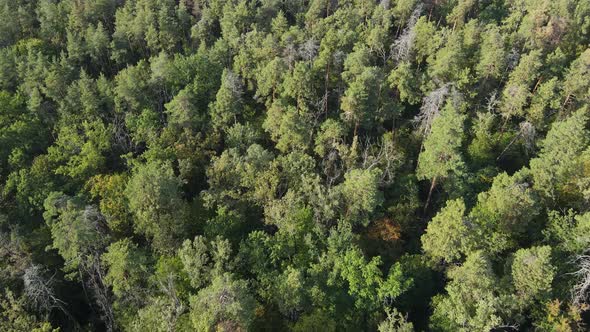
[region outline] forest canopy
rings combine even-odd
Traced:
[[[378,331],[382,332],[433,331],[588,331],[590,311],[590,0],[0,0],[0,331]]]

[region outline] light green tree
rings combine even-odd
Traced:
[[[465,166],[461,152],[461,147],[463,139],[463,123],[466,115],[460,114],[451,101],[447,101],[445,107],[433,121],[430,134],[424,139],[423,146],[424,148],[419,155],[416,173],[418,179],[422,180],[426,179],[431,180],[431,185],[425,207],[428,207],[433,190],[438,181],[454,177],[459,176],[464,172]]]
[[[211,285],[201,290],[196,295],[190,296],[191,310],[190,315],[193,326],[196,330],[202,331],[219,330],[217,331],[247,330],[252,324],[256,307],[256,301],[250,292],[247,281],[236,279],[229,274],[224,274],[213,278]]]
[[[433,219],[429,222],[425,234],[421,237],[422,244],[422,248],[429,257],[436,261],[443,260],[448,263],[452,263],[460,261],[473,249],[475,244],[473,238],[476,234],[474,225],[467,219],[465,203],[460,199],[448,201],[445,207],[439,211]]]
[[[512,280],[517,292],[517,296],[525,303],[535,300],[548,299],[552,289],[552,283],[557,272],[557,268],[551,264],[551,247],[547,246],[538,246],[526,249],[520,249],[515,253],[511,271]]]
[[[152,241],[154,248],[161,252],[172,252],[180,244],[178,240],[184,232],[188,217],[188,204],[182,199],[181,192],[182,183],[175,175],[170,163],[162,163],[155,160],[146,164],[138,164],[135,168],[125,191],[129,204],[129,208],[134,217],[133,224],[136,232],[147,237]]]

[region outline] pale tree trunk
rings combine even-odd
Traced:
[[[432,180],[429,192],[427,198],[424,208],[424,211],[425,213],[430,203],[431,197],[434,189],[436,185],[437,179],[436,175]]]

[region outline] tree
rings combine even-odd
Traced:
[[[512,275],[513,283],[518,293],[518,295],[525,303],[534,299],[548,298],[552,288],[552,283],[556,273],[556,269],[551,263],[551,247],[547,246],[539,246],[526,249],[520,249],[515,253],[514,260],[512,264]]]
[[[305,315],[298,319],[296,323],[293,328],[294,331],[299,332],[321,332],[319,331],[332,332],[337,331],[336,323],[327,313],[319,311],[315,311],[311,313],[306,315]]]
[[[341,101],[342,115],[343,119],[353,125],[355,129],[355,134],[357,129],[361,124],[365,125],[369,125],[377,116],[378,107],[377,102],[379,100],[378,95],[380,88],[378,84],[380,80],[379,73],[376,68],[372,67],[363,70],[349,85]]]
[[[221,79],[221,85],[217,93],[215,102],[210,105],[210,110],[211,120],[216,129],[226,130],[231,124],[236,123],[242,112],[242,84],[238,76],[226,68],[223,72]]]
[[[201,331],[216,330],[245,330],[249,328],[252,323],[256,306],[256,301],[249,291],[247,282],[243,280],[235,279],[229,274],[223,274],[214,278],[210,286],[201,290],[195,295],[191,297],[191,309],[190,316],[194,328]]]
[[[111,231],[119,233],[127,233],[131,227],[131,216],[128,210],[128,201],[125,193],[125,189],[127,185],[128,177],[126,174],[101,175],[93,176],[85,185],[94,199],[99,199],[99,207],[101,212],[105,217]]]
[[[451,12],[447,17],[447,21],[453,24],[453,29],[462,25],[467,18],[466,17],[473,8],[476,2],[472,0],[461,0],[454,6]]]
[[[281,313],[292,320],[296,320],[306,306],[308,300],[305,276],[302,271],[289,266],[276,280],[273,289],[274,300],[278,306]]]
[[[498,281],[492,270],[490,261],[480,250],[469,255],[463,265],[455,267],[448,272],[448,276],[451,280],[445,288],[446,294],[442,296],[437,296],[433,299],[434,311],[431,321],[431,328],[436,329],[461,331],[484,330],[490,330],[502,324],[502,300],[499,296],[497,287]]]
[[[467,219],[465,203],[460,199],[447,201],[446,206],[429,222],[425,234],[421,237],[423,249],[428,256],[435,260],[443,260],[447,263],[458,262],[469,253],[473,250],[475,244],[473,238],[475,232],[473,224]]]
[[[253,202],[257,204],[261,204],[275,197],[276,188],[279,180],[276,173],[271,167],[275,155],[258,144],[254,144],[247,148],[246,154],[240,154],[238,150],[234,148],[229,149],[225,151],[218,157],[213,158],[212,162],[207,171],[209,185],[209,189],[202,194],[206,204],[212,206],[215,204],[222,207],[235,207],[238,203]],[[247,192],[247,195],[241,195],[241,192]]]
[[[132,321],[129,328],[130,331],[137,332],[148,330],[157,332],[180,331],[193,331],[188,313],[181,313],[180,317],[173,306],[165,297],[158,297],[156,298],[150,299],[149,303],[138,311],[134,321]]]
[[[387,316],[385,320],[379,324],[378,328],[379,332],[414,332],[414,327],[412,323],[407,321],[407,317],[404,317],[397,309],[393,308],[393,309],[386,312]]]
[[[46,222],[49,226],[53,240],[53,246],[65,260],[65,267],[70,272],[76,270],[94,256],[100,253],[108,242],[108,237],[105,237],[104,230],[104,219],[94,206],[84,206],[83,202],[78,198],[73,198],[58,192],[52,192],[46,199],[44,204],[45,208],[44,217]]]
[[[48,278],[44,276],[44,268],[39,265],[33,264],[26,269],[23,274],[24,292],[28,304],[30,305],[39,312],[46,315],[50,314],[53,309],[57,309],[67,316],[70,315],[65,306],[65,302],[58,298],[56,294],[54,276]]]
[[[309,116],[298,111],[294,106],[288,105],[281,101],[277,101],[270,106],[267,112],[267,115],[263,124],[263,128],[270,133],[271,137],[276,143],[276,147],[283,152],[298,150],[304,150],[309,144],[311,127],[309,121]]]
[[[48,150],[48,156],[58,164],[62,164],[56,169],[56,173],[68,176],[80,182],[85,181],[92,176],[97,174],[106,167],[106,159],[105,154],[110,150],[111,146],[110,137],[111,133],[108,127],[99,121],[83,122],[80,127],[72,127],[66,126],[62,127],[56,142]]]
[[[531,95],[530,88],[531,84],[535,81],[542,63],[541,60],[541,52],[538,50],[533,50],[522,57],[518,63],[518,66],[510,73],[508,82],[507,82],[502,94],[502,101],[500,109],[504,117],[508,119],[514,116],[522,116],[524,107],[526,106]]]
[[[511,176],[501,173],[495,177],[491,187],[488,191],[480,193],[477,197],[477,203],[468,216],[477,225],[478,235],[478,247],[486,250],[490,254],[498,253],[510,248],[517,246],[518,241],[527,233],[533,221],[540,213],[538,196],[531,186],[530,176],[526,169]]]
[[[462,143],[464,115],[460,114],[451,101],[447,101],[445,107],[440,114],[433,120],[430,134],[423,141],[424,150],[419,154],[418,165],[416,172],[418,179],[431,179],[431,185],[425,208],[428,207],[433,190],[439,180],[460,176],[464,171],[465,165],[460,151]]]
[[[2,295],[0,298],[0,328],[5,331],[20,331],[43,332],[59,332],[59,328],[53,328],[49,322],[41,320],[26,311],[24,298],[15,297],[13,293],[9,290],[4,290]]]
[[[482,38],[482,44],[479,57],[479,61],[476,67],[477,74],[483,79],[501,79],[504,72],[507,58],[507,55],[504,46],[504,41],[499,29],[496,25],[489,25],[484,32]]]
[[[569,106],[569,104],[578,105],[583,105],[585,100],[586,102],[590,96],[590,91],[589,93],[590,86],[581,78],[588,75],[590,68],[590,49],[586,49],[577,59],[572,62],[566,75],[563,87],[563,92],[565,99],[563,106]]]
[[[558,78],[554,77],[540,84],[539,85],[536,92],[532,97],[530,107],[527,111],[527,119],[536,126],[535,127],[540,129],[546,127],[546,118],[552,111],[560,108],[560,101],[557,97],[558,92],[557,91],[559,83]]]
[[[147,236],[153,243],[154,248],[161,252],[172,252],[179,245],[178,241],[185,229],[188,218],[188,205],[181,197],[181,181],[176,177],[170,164],[155,161],[144,164],[137,164],[125,190],[129,205],[130,212],[134,215],[133,223],[135,232]]]
[[[230,271],[231,264],[230,263],[231,247],[229,241],[218,238],[214,241],[208,242],[201,236],[196,236],[193,241],[185,240],[178,252],[178,256],[183,264],[184,269],[188,275],[192,286],[197,290],[207,284],[207,281]]]
[[[586,173],[583,165],[586,164],[588,140],[586,125],[588,119],[586,109],[580,109],[564,120],[554,122],[546,137],[541,144],[541,150],[538,157],[531,160],[530,165],[535,188],[543,197],[551,202],[574,205],[580,201],[581,197],[586,190]]]
[[[390,74],[388,77],[388,82],[390,83],[390,87],[398,91],[400,99],[411,104],[417,104],[420,100],[419,86],[421,82],[420,77],[414,74],[412,67],[410,62],[404,61],[399,64]]]
[[[367,48],[359,48],[350,54],[344,62],[345,71],[341,74],[343,78],[348,85],[341,100],[341,108],[342,112],[341,117],[355,128],[354,132],[356,136],[359,125],[370,126],[374,121],[379,119],[381,115],[380,105],[379,105],[382,87],[379,82],[382,81],[382,74],[378,68],[369,66],[370,56]]]
[[[114,330],[116,325],[110,295],[105,285],[103,268],[100,264],[100,256],[110,240],[105,231],[105,219],[94,206],[84,206],[82,201],[76,197],[71,197],[58,192],[51,192],[44,203],[45,211],[43,215],[45,220],[49,227],[53,241],[52,248],[56,249],[65,261],[64,271],[69,273],[71,277],[79,275],[93,292],[94,298],[101,312],[101,318],[104,322],[108,331]]]
[[[148,271],[148,257],[138,246],[129,239],[125,238],[111,244],[100,258],[108,271],[104,278],[106,284],[112,287],[113,292],[115,296],[122,298],[126,296],[135,297],[141,297],[142,280],[144,280]]]
[[[459,31],[444,31],[446,32],[443,36],[443,46],[428,58],[430,76],[443,82],[453,82],[462,83],[466,80],[469,69],[464,67],[467,63],[466,55],[466,47],[463,40],[463,30]]]
[[[381,170],[376,168],[371,170],[361,170],[357,169],[349,171],[345,175],[345,180],[341,186],[341,190],[345,204],[345,210],[344,217],[354,223],[368,224],[368,218],[383,201],[382,193],[380,192],[378,187]]]

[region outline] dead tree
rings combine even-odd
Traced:
[[[58,309],[68,316],[70,316],[65,307],[66,303],[57,297],[54,290],[54,275],[48,278],[44,277],[44,273],[43,268],[39,265],[33,264],[25,270],[22,278],[24,285],[24,294],[28,301],[37,311],[47,313],[51,312],[54,309]]]
[[[419,130],[424,136],[428,136],[430,134],[432,122],[433,122],[440,112],[440,110],[450,90],[450,84],[448,83],[443,85],[437,89],[431,92],[426,96],[423,99],[422,105],[419,113],[414,117],[413,121],[417,126]]]
[[[390,48],[391,57],[393,58],[396,64],[405,61],[409,60],[414,43],[415,39],[416,33],[414,28],[421,13],[423,8],[422,4],[418,4],[412,13],[410,17],[407,25],[400,36],[394,41]]]
[[[590,255],[578,255],[574,261],[577,266],[577,270],[572,273],[577,279],[577,281],[572,290],[572,302],[576,305],[587,303],[589,290],[590,290]]]

